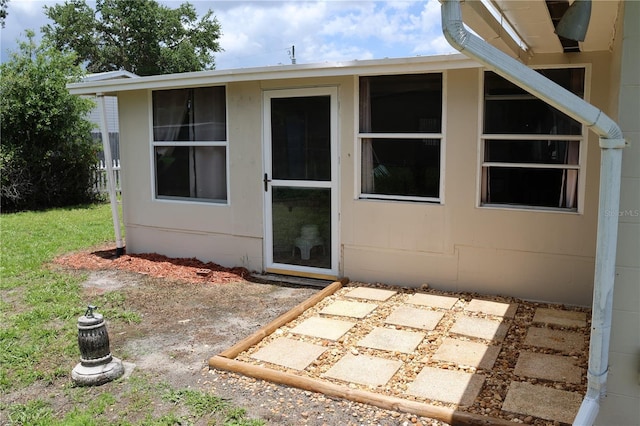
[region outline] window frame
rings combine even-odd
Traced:
[[[355,97],[354,102],[354,128],[356,133],[355,142],[355,159],[356,165],[354,169],[355,179],[354,197],[358,200],[407,202],[444,205],[445,173],[445,142],[446,124],[447,74],[446,70],[431,70],[423,72],[409,72],[398,74],[363,74],[354,76]],[[441,125],[440,132],[432,133],[364,132],[360,132],[360,78],[364,77],[418,75],[425,74],[441,74]],[[439,140],[439,178],[438,197],[429,197],[398,195],[367,193],[362,190],[362,147],[364,139],[392,139],[423,140],[434,139]]]
[[[479,86],[478,129],[479,138],[478,145],[477,193],[476,206],[480,208],[532,211],[571,214],[582,214],[584,207],[588,130],[584,123],[579,122],[581,130],[580,135],[560,134],[539,134],[485,133],[485,74],[491,70],[481,67],[479,74]],[[501,203],[483,202],[483,196],[485,184],[484,169],[497,168],[509,168],[577,170],[576,207],[559,207]],[[534,163],[485,161],[486,144],[488,140],[533,141],[545,140],[549,141],[578,142],[579,149],[577,164]],[[531,67],[535,70],[578,69],[584,69],[583,90],[583,99],[588,102],[590,93],[590,64],[554,64]],[[505,97],[535,99],[540,99],[530,94],[507,96]]]
[[[150,145],[150,180],[152,200],[158,202],[163,202],[217,206],[227,206],[231,205],[230,182],[229,136],[229,111],[228,88],[226,84],[213,84],[209,85],[182,87],[170,87],[159,89],[154,89],[148,90],[149,119]],[[173,90],[186,90],[202,88],[208,88],[211,87],[223,87],[225,95],[224,105],[225,117],[225,125],[224,140],[198,141],[156,141],[154,133],[154,116],[153,93],[162,91]],[[225,162],[224,185],[226,193],[226,199],[219,199],[164,195],[158,194],[156,159],[156,147],[187,147],[191,148],[204,147],[224,147]]]

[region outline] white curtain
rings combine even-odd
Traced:
[[[372,139],[367,138],[361,140],[361,193],[372,193],[375,191],[374,182],[374,156],[372,144]],[[360,132],[367,133],[371,132],[371,114],[370,91],[370,82],[368,77],[362,77],[360,80]]]
[[[194,141],[222,141],[226,140],[226,132],[225,121],[226,123],[225,110],[226,104],[224,87],[218,86],[214,87],[198,88],[193,90],[193,110],[194,136]]]
[[[490,181],[490,167],[482,167],[481,190],[481,203],[491,203]],[[484,144],[484,154],[483,161],[487,162],[490,157],[489,148],[490,144],[485,139]]]
[[[562,178],[562,184],[559,202],[559,207],[566,208],[577,208],[577,188],[578,174],[579,170],[573,169],[565,169]],[[577,165],[579,161],[579,142],[575,142],[567,142],[568,146],[565,153],[564,164]]]
[[[184,120],[185,115],[188,113],[189,95],[189,91],[182,89],[180,90],[174,90],[163,92],[156,92],[156,101],[154,107],[155,120],[154,131],[154,137],[155,141],[175,141],[177,138]]]
[[[481,198],[482,203],[490,203],[491,201],[489,186],[490,170],[488,167],[482,167],[482,174],[481,189],[482,193]]]
[[[161,92],[156,92],[154,111],[155,118],[154,131],[154,141],[176,141],[185,117],[188,112],[189,98],[189,91],[182,89],[180,90],[173,90]],[[174,147],[157,147],[156,152],[162,157],[169,156],[174,152]]]
[[[216,147],[191,147],[193,160],[193,164],[191,176],[191,197],[212,199],[217,200],[227,200],[226,175],[226,147],[214,146]]]

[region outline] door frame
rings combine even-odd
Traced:
[[[268,272],[289,275],[326,279],[337,279],[339,272],[339,191],[338,172],[339,162],[338,151],[339,143],[338,120],[339,116],[338,105],[338,90],[337,86],[281,89],[263,90],[263,133],[262,137],[263,151],[263,175],[269,179],[264,181],[263,202],[264,234],[263,243],[264,270]],[[277,98],[310,97],[315,96],[330,96],[330,145],[331,167],[331,181],[276,180],[272,179],[271,110],[271,99]],[[327,188],[331,190],[331,268],[323,268],[277,263],[273,261],[272,205],[271,200],[273,186],[281,186],[307,188]]]

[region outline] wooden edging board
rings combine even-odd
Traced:
[[[336,281],[321,291],[261,328],[253,334],[239,342],[230,348],[209,359],[209,367],[238,373],[252,377],[348,400],[364,403],[385,409],[404,412],[435,419],[454,425],[485,425],[512,426],[513,423],[503,419],[488,417],[444,407],[427,404],[352,388],[345,386],[267,368],[235,360],[236,356],[253,346],[282,326],[301,315],[302,313],[342,287],[342,282]]]
[[[270,323],[262,327],[254,333],[226,350],[220,353],[219,356],[234,359],[237,355],[253,346],[282,326],[296,318],[308,309],[318,303],[326,297],[331,295],[341,288],[343,283],[336,281],[305,301],[296,306],[289,311],[283,314]]]

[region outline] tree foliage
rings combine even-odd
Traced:
[[[94,200],[93,175],[97,160],[96,149],[90,135],[93,125],[85,118],[95,103],[70,94],[66,87],[67,83],[79,81],[83,71],[75,63],[76,59],[73,54],[61,52],[46,43],[35,45],[33,32],[28,31],[26,41],[20,41],[18,51],[11,53],[11,60],[0,65],[0,129],[2,140],[0,147],[0,202],[4,211],[48,208],[83,203]]]
[[[193,4],[185,3],[174,9],[159,4],[154,0],[97,0],[95,11],[83,0],[69,0],[62,4],[45,7],[45,14],[55,22],[42,28],[43,33],[61,50],[71,49],[78,53],[78,63],[86,63],[88,72],[103,72],[123,69],[142,76],[213,69],[215,64],[213,53],[221,50],[218,41],[221,34],[221,26],[210,9],[199,21]]]
[[[0,0],[0,28],[4,28],[5,26],[5,22],[7,15],[7,11],[8,1],[10,0]]]

